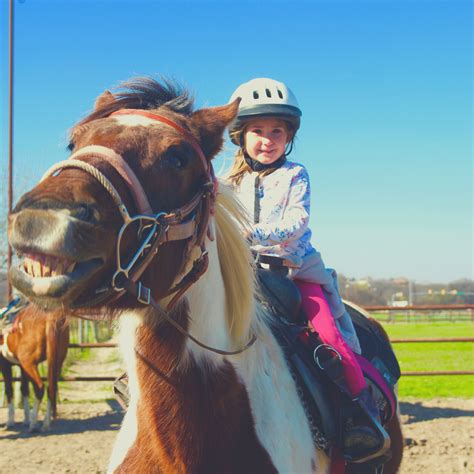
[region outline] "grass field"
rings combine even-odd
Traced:
[[[474,343],[467,342],[465,343],[397,343],[393,345],[403,372],[432,371],[474,371]],[[474,375],[449,376],[408,376],[400,378],[399,387],[399,393],[401,397],[432,398],[447,397],[474,398]],[[391,339],[440,338],[459,338],[474,337],[474,325],[470,322],[462,322],[435,321],[421,323],[409,322],[383,323]],[[72,360],[88,360],[93,354],[94,349],[70,349],[63,374],[67,376],[69,366]],[[71,342],[76,342],[78,336],[73,332],[71,336]]]
[[[461,371],[474,370],[474,343],[470,342],[458,343],[397,343],[393,345],[399,361],[402,372],[429,371]],[[474,398],[474,375],[453,376],[409,376],[401,378],[399,384],[399,393],[401,397],[412,396],[419,398],[455,397],[466,398]],[[438,338],[459,338],[474,337],[474,325],[469,322],[433,322],[431,323],[397,323],[384,325],[391,339]]]

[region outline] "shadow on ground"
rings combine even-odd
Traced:
[[[108,431],[119,430],[124,414],[117,402],[110,400],[106,402],[110,405],[111,410],[99,415],[87,418],[65,419],[59,418],[53,421],[50,431],[46,432],[41,432],[41,420],[39,423],[39,430],[31,433],[28,430],[28,426],[16,422],[15,426],[5,431],[6,435],[0,435],[0,439],[25,439],[33,437],[42,437],[57,436],[69,434],[77,434],[89,431]],[[5,430],[5,423],[1,425]]]
[[[409,418],[402,424],[408,424],[426,421],[430,421],[436,419],[445,418],[472,417],[474,414],[474,410],[459,409],[453,408],[445,408],[441,406],[434,407],[424,406],[419,402],[400,402],[400,411],[402,416],[406,416]]]

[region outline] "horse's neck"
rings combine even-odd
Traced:
[[[257,342],[248,350],[237,356],[226,358],[202,349],[167,324],[154,328],[144,323],[145,310],[122,318],[121,345],[127,362],[131,397],[130,405],[114,449],[109,469],[113,470],[122,463],[123,470],[145,471],[156,469],[157,464],[166,472],[185,470],[208,472],[272,472],[273,468],[283,472],[313,472],[320,463],[316,458],[308,423],[282,353],[266,324],[258,318],[251,327],[258,337]],[[210,260],[208,272],[186,292],[188,304],[188,331],[206,344],[222,349],[233,349],[228,328],[224,287],[215,245],[211,243],[208,247]],[[153,368],[136,352],[136,348],[153,362]]]
[[[233,365],[221,356],[201,348],[166,324],[155,327],[144,322],[149,318],[143,311],[124,315],[121,327],[121,345],[127,364],[131,402],[111,460],[111,470],[123,462],[124,471],[132,467],[146,470],[145,461],[158,463],[166,471],[181,471],[184,465],[191,470],[216,471],[216,466],[231,466],[244,460],[246,452],[240,452],[241,446],[248,446],[251,439],[251,451],[255,465],[263,471],[269,471],[270,459],[258,440],[254,428],[247,391]],[[187,300],[188,331],[205,344],[222,349],[230,349],[230,339],[227,326],[224,288],[215,246],[212,242],[208,247],[210,261],[208,271],[186,294]],[[218,444],[222,447],[218,452],[214,449]],[[249,466],[242,466],[242,471],[248,470]],[[204,430],[207,434],[205,439],[201,436]],[[182,320],[185,315],[181,313],[178,317]]]
[[[159,376],[160,373],[166,376],[173,376],[171,372],[187,370],[189,363],[207,370],[212,366],[216,367],[223,364],[223,357],[201,348],[164,321],[159,325],[153,325],[154,314],[150,314],[151,309],[139,309],[126,312],[121,316],[120,337],[120,347],[128,373],[132,402],[144,396],[143,389],[149,386],[148,381]],[[217,250],[215,242],[208,242],[209,266],[206,272],[186,293],[187,305],[181,307],[181,323],[188,321],[184,326],[190,334],[207,345],[226,350],[230,346],[226,317],[224,286],[220,270]]]
[[[225,289],[220,267],[216,243],[212,241],[207,243],[209,262],[208,270],[186,293],[189,306],[189,331],[195,338],[209,346],[225,350],[231,350],[231,343],[229,326],[226,316],[227,312],[226,303]],[[186,346],[187,357],[191,356],[199,363],[207,364],[212,363],[219,365],[222,361],[222,356],[218,355],[200,347],[188,339]]]

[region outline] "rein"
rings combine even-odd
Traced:
[[[168,314],[186,290],[204,274],[208,266],[208,253],[205,247],[205,238],[208,234],[210,238],[209,220],[213,210],[217,188],[217,183],[211,163],[206,158],[197,140],[181,126],[164,116],[138,109],[122,109],[110,115],[141,115],[168,125],[180,133],[192,146],[198,155],[204,167],[208,179],[188,203],[170,213],[162,212],[154,213],[144,189],[134,172],[121,156],[113,149],[97,145],[86,146],[71,155],[70,158],[54,165],[43,175],[41,181],[68,168],[81,169],[96,179],[111,196],[119,211],[124,222],[117,236],[116,252],[117,268],[108,287],[97,290],[98,296],[87,302],[88,306],[117,300],[127,292],[133,295],[142,304],[152,306],[158,314],[182,334],[204,349],[223,355],[233,355],[241,353],[248,349],[256,340],[254,334],[244,347],[235,351],[226,351],[208,346],[195,338],[173,319]],[[192,249],[198,245],[201,249],[201,255],[193,263],[192,269],[164,296],[175,294],[164,310],[151,294],[151,290],[143,285],[139,279],[157,254],[160,246],[166,242],[191,239],[187,246],[185,263]],[[125,182],[132,195],[138,214],[132,217],[120,195],[109,179],[98,169],[85,160],[91,157],[98,158],[112,166]],[[134,223],[139,223],[138,237],[141,241],[134,255],[127,263],[123,263],[120,249],[123,236],[127,228]],[[196,223],[196,213],[199,207],[201,220]],[[82,308],[86,303],[74,305]]]

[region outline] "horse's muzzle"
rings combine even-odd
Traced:
[[[107,241],[101,233],[95,232],[96,226],[78,219],[65,210],[24,209],[9,216],[9,241],[19,258],[19,265],[11,267],[9,275],[12,285],[29,299],[33,299],[43,307],[53,308],[59,305],[63,305],[77,293],[76,289],[102,267],[106,259],[107,249]]]

